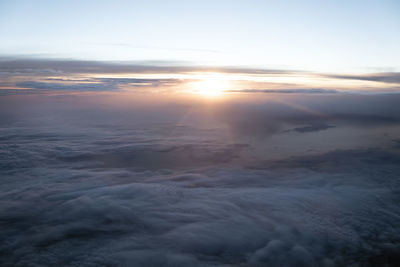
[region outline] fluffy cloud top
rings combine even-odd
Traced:
[[[6,266],[309,266],[337,266],[354,265],[371,266],[394,265],[400,254],[400,223],[399,196],[400,152],[393,141],[399,132],[399,114],[391,103],[399,100],[386,96],[338,96],[332,99],[324,95],[298,96],[291,94],[285,97],[231,101],[212,106],[198,102],[169,102],[165,100],[149,104],[142,99],[132,100],[126,106],[122,103],[110,109],[112,101],[71,96],[59,97],[7,96],[0,99],[0,169],[2,186],[0,190],[0,251],[2,264]]]

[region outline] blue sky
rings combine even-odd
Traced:
[[[362,71],[398,71],[400,67],[400,52],[398,48],[400,41],[400,1],[394,1],[136,1],[1,1],[0,2],[0,56],[19,56],[120,61],[148,60],[161,61],[174,61],[202,65],[210,65],[264,67],[343,72]]]

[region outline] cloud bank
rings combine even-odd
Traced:
[[[400,256],[400,219],[399,196],[400,152],[394,141],[399,132],[398,96],[310,95],[280,95],[231,100],[213,105],[199,101],[161,99],[157,101],[140,98],[132,100],[77,96],[3,96],[0,100],[0,169],[2,186],[0,190],[0,252],[2,264],[6,266],[310,266],[394,266]]]
[[[367,93],[382,94],[399,92],[400,88],[399,72],[366,73],[352,74],[319,73],[302,70],[293,70],[232,66],[198,66],[189,62],[159,61],[118,62],[108,61],[95,61],[63,59],[29,58],[17,57],[0,57],[0,89],[41,89],[70,92],[113,91],[119,89],[140,92],[146,92],[145,88],[160,90],[164,92],[173,92],[182,91],[182,87],[191,87],[186,83],[201,80],[208,76],[219,75],[231,81],[232,88],[225,89],[225,93],[308,93],[312,94],[325,93]],[[352,85],[350,88],[346,85],[350,80]],[[40,93],[33,90],[31,93]]]

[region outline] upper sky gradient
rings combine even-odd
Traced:
[[[395,72],[400,70],[400,2],[395,0],[357,1],[213,1],[206,0],[199,1],[54,1],[0,0],[0,56],[24,56],[34,57],[121,61],[146,60],[183,62],[188,64],[228,66],[267,67],[319,71],[350,72],[354,71],[367,72]]]

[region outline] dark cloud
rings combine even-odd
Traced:
[[[370,266],[395,263],[400,248],[398,244],[399,233],[396,226],[400,221],[396,193],[399,156],[373,151],[342,151],[336,154],[320,155],[316,157],[283,161],[275,167],[253,168],[241,169],[229,167],[209,168],[197,168],[182,172],[129,172],[118,169],[110,172],[99,167],[94,171],[80,168],[71,170],[64,164],[53,167],[57,162],[44,164],[24,170],[20,164],[8,171],[19,169],[19,174],[7,174],[10,179],[0,196],[2,231],[1,251],[4,264],[19,266],[32,264],[43,265],[65,265],[71,263],[82,266],[98,265],[125,266],[158,266],[165,263],[174,266],[218,266],[222,265],[275,266],[317,266],[325,264],[337,266],[355,263]]]
[[[296,89],[252,89],[234,90],[230,90],[226,92],[231,92],[236,93],[234,92],[243,93],[278,93],[289,94],[293,93],[296,94],[300,93],[311,94],[321,94],[325,93],[330,94],[338,93],[339,91],[331,89],[327,89],[311,88],[307,89],[300,88]]]
[[[344,172],[342,171],[360,173],[374,172],[376,167],[379,166],[391,165],[396,166],[400,165],[400,154],[393,151],[389,151],[373,149],[352,149],[350,150],[336,150],[322,155],[314,155],[297,157],[293,157],[289,160],[281,160],[270,163],[269,168],[279,168],[283,169],[290,168],[312,169],[318,171],[323,171],[332,173],[337,172]],[[371,166],[363,166],[366,162]],[[336,166],[340,166],[340,168],[336,168]],[[375,178],[371,177],[376,182]]]
[[[400,139],[395,139],[397,140],[393,140],[394,144],[395,149],[396,148],[400,148]]]
[[[398,96],[318,95],[289,94],[276,98],[270,94],[264,98],[256,97],[222,101],[214,104],[198,101],[136,98],[122,102],[123,98],[91,96],[3,96],[0,100],[0,235],[0,253],[2,265],[9,266],[349,266],[395,266],[400,256],[400,223],[399,192],[400,156],[392,141],[398,133]],[[357,137],[346,148],[340,148],[352,134]],[[273,160],[276,145],[285,154]],[[333,146],[324,152],[318,140]],[[318,144],[319,151],[309,151],[310,144]],[[304,129],[285,134],[282,129]],[[264,133],[266,141],[255,138]],[[296,154],[295,146],[300,146],[301,154]],[[337,126],[322,131],[323,126]],[[358,142],[366,136],[365,143]]]
[[[73,156],[61,157],[60,160],[68,162],[79,163],[83,163],[87,164],[93,168],[121,168],[150,169],[152,170],[161,169],[189,168],[193,167],[217,165],[231,162],[238,158],[240,150],[248,146],[239,144],[218,146],[215,144],[184,144],[186,145],[157,146],[153,145],[139,146],[126,146],[122,148],[110,149],[96,153],[86,153]]]
[[[274,69],[259,69],[251,68],[229,67],[221,67],[199,66],[184,65],[178,62],[156,62],[150,61],[128,62],[117,62],[95,61],[71,60],[40,59],[6,58],[0,58],[0,73],[12,74],[21,73],[33,73],[38,74],[42,73],[47,75],[64,73],[73,74],[82,74],[107,73],[111,74],[124,73],[184,73],[203,72],[208,71],[212,72],[233,73],[256,74],[279,74],[298,73],[302,71],[293,71]]]
[[[360,80],[368,81],[372,81],[388,83],[400,83],[400,73],[398,72],[388,72],[384,73],[375,73],[359,75],[333,74],[327,74],[322,76],[332,78],[339,79]]]
[[[355,127],[374,127],[400,124],[400,110],[396,102],[400,100],[400,95],[396,94],[390,95],[356,95],[336,94],[332,95],[318,94],[303,95],[301,94],[289,94],[283,98],[279,94],[275,94],[273,98],[269,98],[266,100],[255,101],[251,104],[244,101],[240,101],[223,104],[215,109],[215,113],[217,118],[231,129],[233,133],[238,134],[266,137],[285,131],[288,132],[296,128],[295,132],[311,132],[321,130],[327,130],[331,129],[330,125],[334,125],[337,127]]]
[[[95,80],[108,84],[117,85],[128,85],[136,87],[161,87],[174,86],[179,85],[183,83],[188,80],[182,79],[175,79],[171,78],[167,79],[151,79],[131,78],[100,78]]]
[[[30,81],[27,81],[23,82],[19,82],[15,85],[21,88],[27,88],[45,90],[49,90],[72,91],[111,91],[116,89],[116,88],[108,84],[98,83],[72,83],[68,84],[64,83],[52,83],[42,82]]]
[[[313,124],[315,125],[310,125],[301,127],[297,127],[286,131],[292,131],[302,133],[313,132],[317,131],[321,131],[326,130],[330,128],[334,128],[335,126],[324,124]]]
[[[17,89],[13,88],[15,89],[1,89],[0,92],[0,96],[4,96],[19,95],[23,95],[36,94],[45,93],[44,91],[40,92],[36,91],[32,91],[31,89]]]
[[[18,82],[14,85],[24,89],[28,88],[33,89],[47,90],[66,91],[114,91],[118,90],[120,86],[139,87],[165,87],[179,85],[183,81],[178,79],[148,79],[126,78],[99,78],[97,79],[88,79],[84,81],[79,80],[57,79],[46,79],[53,81],[58,81],[57,83],[53,82],[46,82],[30,81]]]

